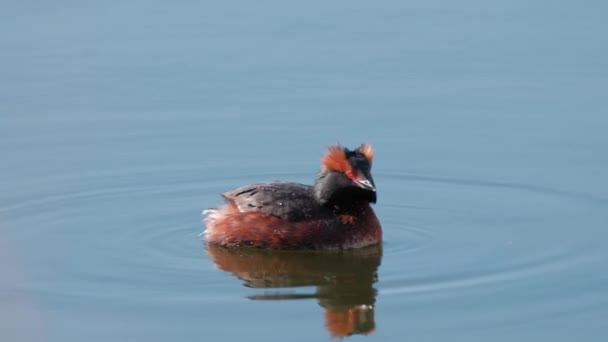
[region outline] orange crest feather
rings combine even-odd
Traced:
[[[357,148],[357,152],[358,151],[366,157],[370,163],[372,162],[374,155],[374,150],[372,146],[368,144],[362,144],[361,146]]]
[[[331,170],[347,173],[348,172],[352,172],[352,168],[350,164],[346,158],[346,154],[343,147],[339,145],[333,145],[328,148],[327,153],[322,157],[321,161],[323,166]]]

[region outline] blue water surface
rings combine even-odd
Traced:
[[[59,1],[47,2],[4,2],[0,15],[0,339],[4,341],[311,341],[343,336],[379,341],[605,341],[608,311],[608,230],[608,77],[607,6],[604,2],[518,1],[345,1],[171,2],[161,1]],[[313,182],[325,146],[338,142],[352,147],[367,141],[377,148],[373,168],[379,199],[375,209],[385,230],[382,250],[322,255],[215,250],[204,247],[201,210],[223,203],[219,193],[247,183],[276,180]]]

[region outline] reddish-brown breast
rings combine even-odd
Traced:
[[[299,221],[291,222],[278,217],[255,211],[241,212],[235,204],[229,202],[221,208],[210,212],[206,220],[207,226],[205,233],[207,242],[227,246],[249,246],[262,248],[285,249],[344,249],[357,248],[376,244],[380,242],[382,238],[381,228],[377,218],[371,207],[367,204],[360,205],[345,213],[331,215]]]

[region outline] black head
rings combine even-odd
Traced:
[[[374,182],[371,173],[371,168],[373,156],[373,148],[369,145],[362,145],[353,151],[337,145],[330,147],[322,159],[322,167],[315,183],[315,195],[318,201],[324,205],[345,205],[363,202],[376,203],[376,191]]]

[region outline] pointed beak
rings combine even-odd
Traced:
[[[356,181],[356,183],[358,186],[367,190],[373,191],[375,192],[376,190],[374,184],[369,180],[364,178]]]

